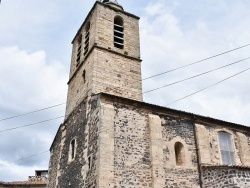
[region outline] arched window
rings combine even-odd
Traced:
[[[76,141],[77,140],[73,139],[70,144],[70,160],[73,160],[75,158],[76,146]]]
[[[78,42],[77,45],[78,43],[77,52],[77,56],[76,65],[77,67],[80,63],[81,55],[82,41],[82,35],[80,34],[78,38]]]
[[[118,48],[123,49],[124,45],[124,31],[123,20],[120,16],[116,16],[114,19],[114,46]]]
[[[90,22],[88,22],[86,26],[85,32],[85,36],[84,51],[84,55],[86,55],[89,49],[89,45],[90,31]]]
[[[180,142],[176,142],[174,148],[175,146],[175,153],[176,165],[179,166],[183,166],[185,163],[185,156],[184,147],[182,143]]]
[[[222,160],[222,164],[225,165],[231,165],[235,164],[234,154],[233,147],[232,143],[231,134],[230,134],[226,132],[220,131],[222,132],[218,132],[219,140],[220,149]]]

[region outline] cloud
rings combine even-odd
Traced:
[[[61,103],[66,101],[67,85],[68,73],[66,69],[60,62],[55,61],[47,62],[45,51],[28,52],[16,46],[12,46],[10,47],[0,47],[0,54],[1,63],[0,70],[0,91],[1,95],[0,102],[0,108],[2,112],[0,119],[14,115],[21,114],[37,109],[42,108],[56,104]],[[5,163],[38,153],[49,149],[55,135],[57,129],[63,119],[53,121],[44,123],[11,131],[4,132],[0,132],[0,159]],[[37,113],[22,117],[0,122],[0,131],[3,130],[36,122],[64,115],[64,106],[51,109],[43,112]],[[27,160],[18,161],[11,163],[11,171],[8,172],[13,174],[4,180],[10,181],[14,179],[9,177],[19,177],[20,169],[30,172],[30,169],[34,168],[34,166],[40,166],[44,169],[48,168],[49,153],[43,157],[31,158]],[[1,174],[0,178],[4,178]]]
[[[250,39],[246,34],[250,32],[249,25],[250,21],[248,8],[250,3],[219,1],[206,1],[205,5],[196,1],[177,1],[171,4],[161,0],[156,0],[150,2],[144,9],[143,15],[141,18],[141,45],[143,62],[142,65],[143,78],[153,75],[185,65],[214,55],[246,44]],[[245,112],[250,111],[249,106],[250,100],[247,94],[250,89],[248,81],[249,79],[248,72],[245,73],[214,87],[170,106],[174,108],[238,123],[249,125],[249,121]],[[163,106],[165,106],[171,102],[210,85],[249,67],[249,61],[245,61],[225,69],[173,86],[152,92],[144,95],[145,101]],[[145,91],[168,84],[233,62],[248,57],[249,48],[245,48],[201,63],[187,68],[169,73],[143,82],[143,90]]]

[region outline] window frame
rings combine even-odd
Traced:
[[[233,139],[233,135],[230,133],[223,130],[224,131],[218,131],[218,138],[219,148],[221,163],[223,165],[235,165],[235,147]],[[222,139],[227,139],[223,141]],[[224,138],[222,137],[223,135],[224,137]]]

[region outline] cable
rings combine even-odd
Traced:
[[[226,67],[239,63],[246,60],[250,59],[250,57],[248,57],[246,58],[232,63],[216,68],[217,69],[213,69],[209,71],[204,72],[194,76],[190,77],[174,82],[171,83],[157,88],[146,91],[141,94],[143,94],[147,93],[161,89],[165,87],[171,86],[176,84],[179,83],[195,78],[201,76],[212,72]]]
[[[156,77],[164,74],[178,70],[192,65],[197,64],[204,61],[220,56],[237,50],[244,48],[248,46],[250,46],[250,44],[248,44],[235,48],[234,49],[223,52],[209,57],[192,63],[179,67],[172,69],[169,70],[161,73],[144,78],[139,80],[140,81],[142,81]],[[59,104],[52,106],[40,109],[26,113],[9,117],[1,119],[0,120],[0,121],[4,121],[15,118],[23,116],[34,113],[45,110],[56,107],[62,105],[66,104],[67,103],[63,103]],[[117,88],[121,88],[119,87],[114,87]]]
[[[202,75],[204,75],[220,69],[233,65],[239,63],[248,59],[250,59],[250,57],[247,57],[247,58],[231,63],[217,68],[209,71],[207,71],[197,75],[184,79],[168,84],[161,87],[150,90],[147,91],[142,93],[143,94],[158,90],[163,88],[166,87],[177,84],[178,83],[180,83],[188,80],[191,79],[198,77]],[[38,124],[46,122],[57,119],[64,117],[65,116],[62,116],[54,118],[47,120],[45,120],[43,121],[30,124],[16,127],[8,129],[2,130],[0,130],[0,134],[1,132],[5,132],[8,131],[22,128]],[[65,115],[66,118],[69,115]]]
[[[22,128],[27,127],[34,125],[35,125],[47,122],[61,118],[62,118],[67,116],[61,116],[54,118],[45,120],[38,122],[33,123],[25,125],[12,128],[1,130],[0,129],[0,133],[9,131]]]
[[[26,157],[20,158],[19,159],[7,162],[8,163],[10,163],[20,161],[26,159],[35,157],[49,152],[50,151],[43,151],[43,152],[32,155]],[[5,166],[8,164],[0,164],[0,166]]]
[[[183,97],[168,104],[166,105],[172,105],[172,104],[182,100],[198,93],[212,87],[221,83],[240,74],[241,74],[249,70],[250,68],[248,68],[244,70],[233,75],[222,80],[211,85],[199,90],[195,92],[190,94]]]
[[[155,77],[171,72],[187,67],[192,65],[197,64],[204,61],[220,56],[226,54],[240,49],[245,47],[250,46],[250,44],[245,44],[247,45],[241,46],[240,47],[224,52],[223,52],[213,56],[200,60],[186,65],[172,69],[169,70],[158,74],[147,77],[142,79],[141,81],[149,79]]]
[[[35,110],[30,112],[25,113],[13,116],[1,119],[0,118],[0,122],[3,121],[4,121],[15,118],[23,116],[34,113],[42,111],[53,108],[59,106],[66,104],[67,103],[60,103],[62,104],[58,104],[51,106],[40,109]]]

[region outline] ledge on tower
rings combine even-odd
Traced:
[[[118,4],[120,3],[117,2],[117,0],[101,0],[101,2],[109,5],[115,8],[120,10],[124,10],[122,6]]]

